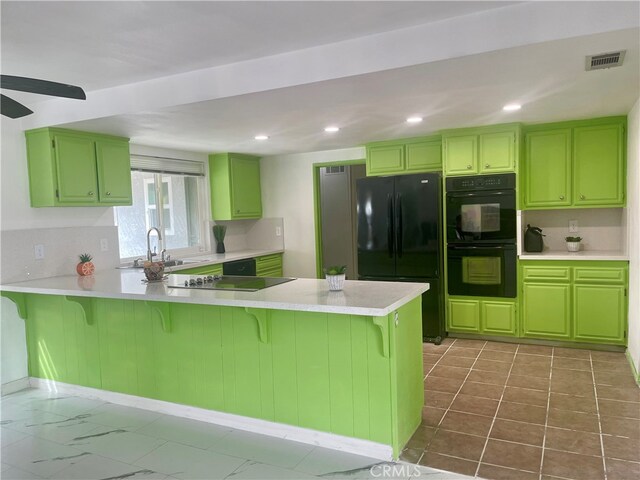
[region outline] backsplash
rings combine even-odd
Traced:
[[[78,262],[78,255],[82,253],[90,253],[93,257],[93,262],[97,271],[114,268],[119,264],[119,248],[117,227],[111,226],[88,227],[43,228],[33,229],[0,231],[0,282],[7,283],[64,275],[76,274],[75,268]],[[36,245],[44,245],[44,259],[35,260],[34,250]],[[101,251],[101,242],[105,238],[109,249],[105,252]]]
[[[256,220],[247,220],[219,221],[214,223],[227,226],[227,230],[224,242],[226,251],[233,252],[244,250],[279,250],[284,249],[284,227],[282,218],[264,218]],[[215,241],[212,234],[212,251],[215,251]],[[276,235],[276,229],[280,229],[281,235]]]
[[[565,236],[578,236],[582,237],[583,250],[625,252],[626,234],[624,208],[600,208],[595,209],[537,210],[530,210],[522,211],[521,231],[522,239],[528,223],[529,224],[543,229],[545,250],[560,251],[566,251]],[[578,224],[578,233],[569,233],[568,227],[570,220],[576,220]]]

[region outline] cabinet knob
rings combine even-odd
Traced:
[[[106,192],[106,195],[109,196],[111,195],[111,192]]]
[[[560,195],[559,198],[560,200],[564,200],[565,199],[564,195]]]
[[[585,200],[585,196],[584,195],[580,195],[580,199],[583,200]]]
[[[88,194],[89,196],[93,196],[94,194],[94,192],[93,191],[89,191]]]
[[[467,169],[472,169],[472,165],[467,165]]]
[[[485,163],[485,168],[489,168],[490,166],[491,165],[487,163],[486,165]]]

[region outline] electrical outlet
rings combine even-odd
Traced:
[[[42,244],[36,244],[38,245],[34,245],[34,255],[35,259],[40,260],[45,258],[45,252],[44,245]]]
[[[569,220],[569,233],[578,233],[578,221],[576,220]]]
[[[102,252],[104,252],[108,251],[108,239],[104,238],[100,240],[100,248]]]
[[[276,226],[275,233],[276,231],[276,236],[281,236],[282,234],[282,230],[280,226]]]

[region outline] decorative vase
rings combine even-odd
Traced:
[[[340,291],[343,289],[345,278],[345,274],[333,275],[328,275],[327,273],[326,277],[329,287],[329,291]]]
[[[216,253],[223,254],[221,253],[225,253],[225,249],[224,242],[222,241],[216,243]]]
[[[580,251],[580,246],[581,242],[566,242],[567,250],[570,252],[576,252]]]

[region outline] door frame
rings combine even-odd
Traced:
[[[316,277],[320,279],[324,277],[323,271],[322,242],[321,208],[320,195],[320,168],[332,166],[366,165],[366,159],[362,159],[327,162],[315,163],[312,165],[313,171],[314,208],[315,243],[316,259]]]

